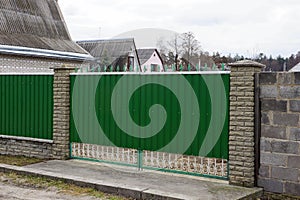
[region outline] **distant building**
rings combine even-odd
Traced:
[[[298,64],[294,66],[294,67],[289,70],[289,72],[300,72],[300,63],[298,63]]]
[[[141,68],[144,73],[145,72],[161,72],[165,71],[162,59],[157,49],[152,48],[149,48],[145,49],[137,49],[139,60],[140,58]]]
[[[111,39],[95,40],[77,41],[77,45],[78,44],[92,55],[94,58],[93,63],[92,61],[88,70],[89,71],[97,72],[102,71],[141,71],[139,59],[136,49],[135,43],[133,38],[128,39]]]
[[[92,58],[87,52],[74,42],[72,41],[67,28],[58,4],[56,0],[0,0],[0,72],[47,72],[52,70],[48,69],[53,66],[58,66],[64,64],[69,64],[80,68],[83,62]]]

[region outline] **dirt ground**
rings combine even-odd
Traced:
[[[42,200],[40,199],[47,200],[72,200],[76,199],[81,200],[94,200],[99,199],[95,197],[85,196],[76,196],[64,194],[61,194],[57,189],[53,188],[42,189],[26,188],[25,187],[17,186],[7,183],[0,182],[0,199],[7,200]]]

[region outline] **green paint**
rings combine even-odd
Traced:
[[[71,102],[71,128],[70,141],[102,145],[172,153],[228,159],[228,134],[229,74],[209,74],[205,75],[193,74],[140,75],[136,74],[124,75],[95,75],[91,76],[85,75],[71,76],[72,97]]]
[[[0,134],[5,135],[36,138],[43,139],[52,139],[53,119],[53,75],[0,75]]]

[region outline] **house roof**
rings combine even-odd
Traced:
[[[127,57],[129,52],[135,52],[136,50],[135,44],[133,38],[130,38],[126,39],[117,39],[97,40],[77,41],[77,45],[78,44],[87,51],[97,60],[102,64],[106,61],[106,64],[110,64],[114,62],[121,57]]]
[[[68,52],[73,56],[65,56],[64,59],[82,59],[89,54],[78,45],[72,41],[67,28],[59,7],[56,0],[0,0],[0,53],[18,54],[22,54],[26,55],[28,50],[33,54],[37,53],[36,56],[41,56],[38,52],[41,50],[44,54],[48,54],[47,50],[53,51],[51,57],[60,57],[56,55],[52,56],[54,51],[54,54],[63,54],[60,52]],[[44,56],[48,57],[47,55],[42,55]]]
[[[156,50],[156,52],[158,51],[154,48],[150,48],[146,49],[137,49],[137,51],[140,61],[141,64],[143,64],[149,60],[152,55]]]
[[[294,67],[289,70],[291,72],[300,72],[300,63],[298,63],[298,64],[294,66]]]

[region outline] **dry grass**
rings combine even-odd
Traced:
[[[4,155],[0,155],[0,163],[4,164],[20,166],[25,166],[31,164],[37,163],[45,161],[46,160],[36,158],[32,158],[21,156],[12,156]]]
[[[60,193],[67,194],[75,196],[79,196],[84,195],[91,196],[99,198],[103,200],[129,200],[125,198],[118,196],[107,194],[96,190],[92,188],[82,187],[77,186],[73,184],[69,184],[59,180],[55,180],[49,179],[42,177],[31,176],[23,175],[19,175],[15,173],[1,173],[0,171],[0,181],[19,186],[32,188],[39,189],[43,189],[47,190],[52,189],[56,190]]]
[[[283,194],[278,194],[266,192],[264,192],[264,194],[262,198],[259,198],[259,200],[300,200],[300,196],[294,196]]]

